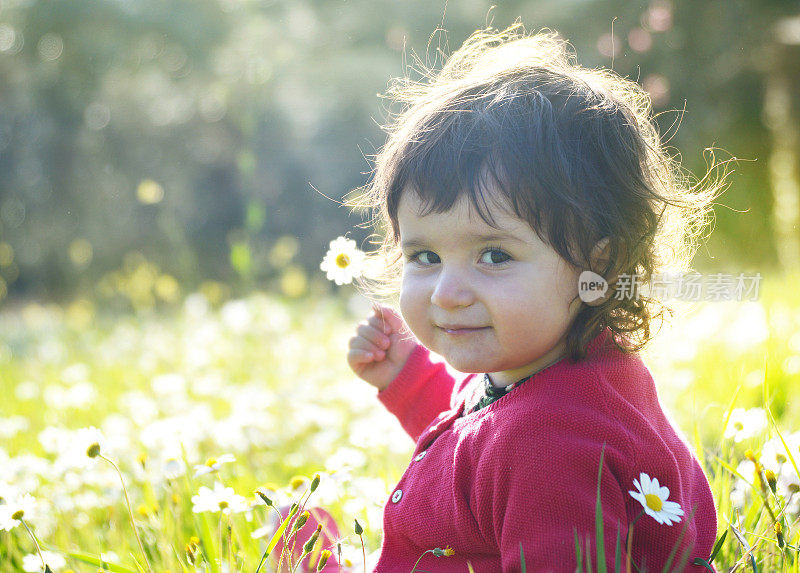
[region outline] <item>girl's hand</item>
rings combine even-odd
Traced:
[[[347,359],[350,366],[356,375],[380,390],[385,389],[401,371],[408,358],[418,343],[408,329],[400,315],[390,307],[374,305],[372,315],[358,325],[355,336],[349,340]]]

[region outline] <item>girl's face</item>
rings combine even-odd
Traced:
[[[421,215],[422,202],[413,191],[405,190],[399,203],[397,216],[404,263],[400,300],[401,312],[410,329],[425,347],[445,358],[450,365],[461,372],[488,373],[495,386],[509,385],[564,356],[566,333],[582,305],[577,296],[580,270],[571,266],[539,238],[527,222],[517,217],[498,199],[488,209],[497,226],[493,227],[482,220],[466,196],[462,196],[449,212]],[[489,196],[500,199],[496,192]]]

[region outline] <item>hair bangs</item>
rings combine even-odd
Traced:
[[[413,191],[423,203],[423,214],[447,212],[462,196],[467,196],[478,215],[490,226],[496,227],[488,205],[498,205],[530,224],[544,242],[551,243],[554,221],[540,205],[563,201],[563,188],[571,187],[569,174],[564,172],[565,156],[555,126],[550,102],[537,91],[527,94],[528,105],[519,105],[519,99],[507,93],[500,97],[461,97],[461,104],[418,119],[414,128],[392,152],[395,159],[392,176],[385,187],[387,214],[397,238],[397,210],[402,193]],[[541,113],[531,113],[531,103],[538,108],[543,108]],[[569,235],[558,228],[557,238]],[[556,240],[555,248],[570,241]],[[568,250],[565,256],[571,258],[572,252]]]
[[[397,151],[400,158],[389,192],[389,214],[396,228],[397,207],[402,194],[411,191],[417,195],[423,204],[422,216],[433,212],[440,213],[450,210],[461,197],[466,195],[481,218],[489,225],[495,226],[488,207],[492,191],[503,186],[495,164],[497,155],[493,143],[495,139],[486,121],[482,121],[481,114],[473,110],[457,110],[443,113],[433,128],[425,125],[421,126],[413,138]]]

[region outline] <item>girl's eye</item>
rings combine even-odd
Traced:
[[[416,262],[420,263],[424,265],[428,265],[437,264],[441,262],[439,256],[435,253],[431,251],[421,251],[411,255],[410,259],[412,262]]]
[[[488,249],[482,253],[480,259],[481,263],[492,264],[494,265],[503,263],[511,259],[510,255],[499,249]]]

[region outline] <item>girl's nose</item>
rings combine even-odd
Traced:
[[[474,302],[474,294],[467,283],[462,276],[451,270],[447,270],[443,268],[440,272],[433,291],[431,295],[431,303],[442,308],[454,308],[468,306]]]

